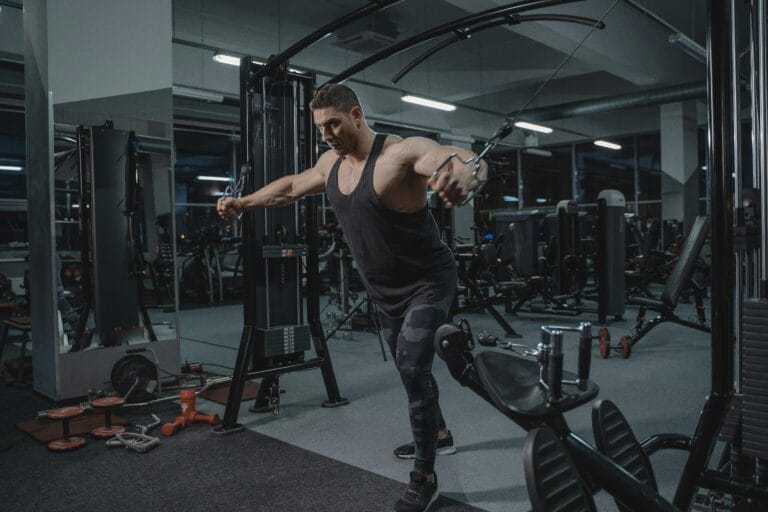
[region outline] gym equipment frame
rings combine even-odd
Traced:
[[[253,410],[279,410],[279,375],[293,371],[320,368],[328,398],[322,406],[333,407],[349,403],[340,394],[319,317],[319,244],[317,234],[317,200],[311,196],[304,199],[305,243],[299,237],[299,204],[268,210],[251,210],[243,215],[242,246],[244,289],[244,327],[237,356],[222,425],[213,431],[224,433],[242,429],[237,423],[242,393],[247,378],[263,378]],[[241,179],[244,195],[253,192],[286,172],[297,172],[312,165],[316,159],[316,135],[309,107],[315,83],[313,76],[288,71],[287,67],[279,65],[271,76],[261,73],[251,57],[243,57],[240,69],[241,103]],[[301,288],[301,257],[306,257],[307,324],[303,323]],[[304,361],[304,352],[308,351],[311,338],[317,357]]]

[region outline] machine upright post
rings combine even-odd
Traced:
[[[708,126],[709,133],[708,168],[712,175],[711,186],[712,208],[711,214],[712,256],[712,269],[711,392],[706,402],[694,435],[690,453],[674,498],[674,503],[680,510],[688,510],[713,448],[733,387],[733,356],[732,339],[733,311],[729,299],[733,290],[732,247],[732,218],[733,202],[731,170],[733,159],[732,116],[736,114],[732,110],[730,70],[733,63],[729,57],[730,31],[729,17],[734,15],[722,1],[708,0],[707,30],[708,66],[707,83],[709,115]]]

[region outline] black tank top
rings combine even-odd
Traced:
[[[373,178],[375,164],[386,139],[386,134],[377,134],[357,187],[348,195],[341,193],[338,186],[338,170],[343,157],[337,160],[331,170],[327,185],[327,196],[348,244],[366,290],[382,312],[389,317],[402,317],[408,308],[419,304],[436,302],[455,293],[457,277],[456,265],[452,253],[440,238],[437,225],[427,207],[415,213],[404,213],[391,210],[384,205],[374,191]]]

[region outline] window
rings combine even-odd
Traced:
[[[531,208],[556,205],[560,200],[572,198],[572,162],[571,145],[552,147],[541,150],[535,147],[536,152],[541,154],[535,154],[530,150],[524,149],[522,159],[523,185],[524,206]],[[543,151],[552,155],[550,156],[539,153]]]
[[[494,152],[485,158],[489,168],[489,179],[480,195],[475,199],[476,210],[488,210],[518,208],[519,204],[517,163],[517,149]]]
[[[660,133],[655,133],[651,134],[636,136],[637,152],[638,182],[639,186],[638,195],[638,199],[640,202],[661,200],[661,164]]]
[[[178,240],[193,240],[205,235],[211,228],[218,230],[222,225],[215,211],[215,203],[237,176],[234,170],[236,166],[237,143],[228,136],[175,130],[174,135],[174,145],[176,154],[175,169],[176,228]]]
[[[579,203],[595,204],[601,191],[611,189],[620,191],[624,196],[626,203],[634,203],[634,143],[632,138],[623,138],[610,140],[620,145],[621,149],[615,150],[597,146],[592,142],[581,143],[576,145],[576,167],[578,171],[577,186]]]
[[[25,160],[26,156],[25,141],[25,127],[24,114],[19,112],[4,111],[0,110],[0,199],[26,199],[26,175]]]

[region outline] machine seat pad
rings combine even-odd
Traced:
[[[579,390],[576,385],[563,383],[562,388],[563,393],[561,399],[553,404],[548,403],[546,390],[539,382],[539,366],[537,362],[517,356],[489,350],[478,353],[475,358],[475,367],[483,386],[498,409],[512,420],[530,420],[560,414],[590,401],[597,395],[599,388],[594,382],[588,381],[585,391]],[[564,370],[563,375],[564,380],[575,381],[577,376]]]
[[[632,305],[643,306],[657,311],[669,309],[662,301],[655,299],[643,297],[634,297],[627,302]]]
[[[510,290],[517,291],[525,289],[528,287],[528,283],[522,279],[516,280],[504,281],[496,283],[496,289],[501,291]]]

